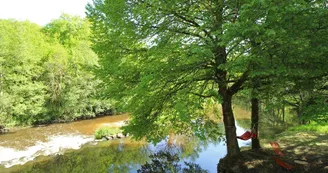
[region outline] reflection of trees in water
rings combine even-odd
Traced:
[[[176,135],[172,135],[168,137],[167,142],[162,148],[156,150],[158,153],[158,151],[162,151],[179,154],[179,158],[185,159],[187,158],[194,161],[195,160],[199,157],[199,153],[200,153],[207,148],[209,144],[217,144],[221,142],[221,138],[213,139],[214,138],[209,138],[205,140],[202,140],[197,137],[193,136]]]
[[[184,160],[189,160],[194,161],[198,158],[200,153],[207,148],[210,143],[217,144],[221,142],[221,138],[213,139],[210,138],[206,140],[201,140],[198,138],[193,136],[189,136],[171,135],[167,140],[164,146],[157,148],[155,153],[148,157],[152,160],[141,166],[137,173],[154,173],[152,172],[161,173],[204,173],[209,172],[201,168],[200,165],[190,162]]]
[[[198,152],[199,154],[202,150],[203,149],[201,145],[200,144],[200,140],[194,137],[190,136],[174,135],[170,135],[167,142],[167,145],[163,145],[166,147],[159,149],[161,150],[157,150],[157,152],[166,152],[178,154],[180,158],[189,158],[193,160],[194,160],[199,157]]]
[[[147,162],[146,164],[142,165],[140,169],[139,168],[138,173],[188,173],[208,173],[208,171],[203,169],[197,164],[189,162],[184,162],[182,163],[180,162],[181,158],[180,158],[178,153],[173,153],[162,151],[160,151],[152,155],[150,155],[151,161],[150,163]]]
[[[199,157],[199,153],[203,151],[207,147],[209,143],[217,143],[220,141],[207,140],[203,141],[195,137],[172,135],[167,140],[162,142],[155,150],[143,143],[132,143],[125,141],[127,143],[120,143],[120,141],[102,142],[93,146],[91,145],[85,146],[78,150],[67,152],[63,155],[58,155],[51,158],[47,157],[43,160],[40,158],[33,162],[28,163],[22,166],[15,166],[15,171],[10,172],[29,173],[57,172],[66,173],[85,173],[83,172],[102,173],[106,172],[115,173],[127,173],[132,170],[136,170],[140,165],[143,165],[139,171],[158,170],[157,172],[195,172],[199,173],[206,172],[205,170],[201,169],[199,165],[192,163],[184,162],[185,160],[194,161]]]
[[[250,129],[251,123],[251,119],[239,119],[238,121],[237,119],[238,126],[244,129]]]
[[[150,149],[143,144],[128,144],[130,143],[124,144],[119,143],[119,141],[115,141],[115,143],[102,142],[97,145],[93,146],[87,146],[75,151],[65,153],[65,155],[57,155],[54,159],[43,161],[35,162],[32,164],[26,164],[16,173],[58,173],[56,172],[65,173],[104,173],[108,172],[113,173],[128,173],[131,169],[136,168],[150,159],[148,157],[151,153]]]

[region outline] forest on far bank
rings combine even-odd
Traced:
[[[112,109],[109,99],[103,99],[100,95],[102,89],[101,80],[97,79],[94,72],[95,68],[99,67],[98,58],[91,48],[91,43],[89,38],[91,33],[90,24],[86,19],[82,19],[78,17],[63,14],[60,18],[55,20],[43,27],[37,25],[28,21],[4,20],[0,19],[0,125],[12,126],[15,125],[29,125],[73,120],[83,117],[92,117]]]

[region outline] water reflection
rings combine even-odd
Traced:
[[[181,163],[179,154],[178,153],[174,153],[162,151],[158,151],[160,152],[153,154],[149,156],[151,158],[151,162],[145,164],[141,166],[141,168],[136,172],[141,173],[180,173],[178,172],[187,173],[208,173],[208,170],[205,170],[201,168],[198,164],[193,163],[184,161],[185,162]]]
[[[72,150],[67,152],[63,155],[58,155],[50,157],[39,157],[35,160],[24,165],[16,166],[6,169],[2,169],[6,172],[21,173],[102,173],[106,172],[113,173],[144,172],[150,171],[161,172],[187,172],[215,172],[220,153],[215,152],[216,157],[217,159],[203,157],[201,161],[211,160],[215,161],[211,167],[207,167],[208,165],[204,164],[205,168],[201,168],[198,162],[199,156],[207,152],[209,146],[215,146],[215,149],[220,151],[225,152],[225,146],[221,145],[215,141],[201,141],[194,137],[179,136],[173,135],[167,139],[156,145],[148,144],[144,142],[136,142],[128,139],[107,141],[101,142],[95,145],[87,145],[78,150]]]
[[[144,142],[136,142],[129,139],[114,140],[101,142],[97,144],[90,144],[84,145],[81,149],[65,151],[63,156],[61,152],[51,156],[40,156],[46,154],[37,154],[41,152],[48,153],[52,148],[60,150],[64,148],[75,148],[71,145],[83,140],[75,138],[83,135],[91,135],[95,128],[106,123],[114,123],[122,121],[126,117],[120,116],[114,120],[108,117],[66,124],[51,125],[46,127],[33,128],[19,131],[13,134],[0,136],[0,144],[6,144],[3,146],[9,146],[13,143],[19,142],[13,146],[25,149],[38,146],[36,152],[33,156],[38,156],[37,158],[23,165],[17,165],[9,168],[5,168],[0,165],[0,172],[3,173],[88,173],[104,173],[108,172],[115,173],[126,173],[130,172],[135,173],[150,170],[164,170],[164,172],[170,172],[167,170],[175,170],[178,172],[191,171],[200,172],[216,172],[216,166],[220,158],[226,156],[226,149],[225,142],[218,138],[219,134],[223,134],[223,124],[210,124],[205,132],[196,137],[177,135],[171,135],[165,140],[156,145],[149,144]],[[38,141],[38,138],[34,139],[34,135],[49,136],[45,142]],[[26,139],[33,142],[27,143],[21,140],[17,141],[17,135],[22,135]],[[237,126],[237,134],[243,133],[245,130]],[[248,145],[243,141],[239,141],[240,146]],[[8,156],[4,156],[0,146],[0,154],[8,160]],[[73,134],[67,138],[62,138],[62,135]],[[10,165],[18,164],[9,159]],[[20,160],[24,157],[16,157]],[[58,140],[58,144],[53,142]],[[69,143],[69,147],[64,147]],[[57,140],[49,140],[50,139],[54,138]],[[60,133],[59,139],[57,133]],[[37,143],[38,145],[32,144]]]
[[[26,164],[22,166],[14,166],[4,171],[10,172],[17,173],[103,173],[107,172],[116,173],[126,173],[131,171],[129,170],[137,169],[140,167],[139,165],[143,164],[150,159],[148,156],[152,153],[145,143],[135,142],[125,142],[117,140],[117,141],[106,142],[102,142],[96,145],[90,145],[82,147],[80,150],[74,150],[66,152],[64,155],[58,155],[51,158],[40,157],[33,161]]]

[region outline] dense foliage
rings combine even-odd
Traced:
[[[120,105],[127,111],[132,112],[132,118],[129,125],[124,129],[138,139],[145,136],[150,140],[157,141],[172,132],[179,133],[195,134],[201,137],[213,123],[206,115],[206,108],[212,103],[221,103],[227,143],[228,156],[238,155],[239,149],[236,139],[234,116],[232,110],[232,97],[239,93],[248,99],[254,100],[254,112],[258,112],[259,102],[266,103],[266,107],[275,107],[294,106],[300,121],[305,118],[320,120],[327,118],[327,100],[327,48],[328,24],[327,17],[328,13],[326,1],[315,1],[295,0],[291,1],[279,0],[256,1],[252,0],[241,1],[231,0],[196,0],[192,1],[176,0],[171,1],[151,0],[138,1],[134,0],[95,0],[87,6],[89,20],[92,22],[94,49],[99,56],[102,68],[98,74],[106,81],[106,91],[112,97],[120,100]],[[303,98],[292,101],[299,96]]]
[[[238,154],[239,150],[235,130],[235,124],[231,101],[232,97],[241,87],[249,74],[246,68],[229,68],[239,62],[234,59],[235,48],[227,46],[227,41],[223,40],[224,32],[224,25],[236,19],[232,9],[241,7],[241,3],[235,3],[219,1],[148,1],[113,1],[101,1],[95,0],[93,5],[88,6],[88,17],[92,23],[92,29],[94,33],[94,48],[100,59],[103,68],[100,74],[106,79],[107,89],[111,97],[122,100],[121,105],[126,110],[132,113],[132,118],[125,130],[132,134],[135,138],[140,139],[144,136],[149,140],[158,141],[173,132],[177,133],[194,134],[200,137],[204,137],[207,130],[215,125],[206,115],[206,106],[216,103],[222,103],[223,119],[226,126],[226,137],[228,144],[228,153],[233,155]]]
[[[327,3],[324,1],[300,1],[266,1],[268,2],[255,1],[244,6],[243,15],[239,24],[232,27],[233,30],[243,30],[243,32],[232,32],[236,38],[240,39],[247,40],[253,56],[258,56],[253,60],[252,67],[252,79],[248,86],[253,90],[256,89],[255,95],[263,101],[268,109],[275,110],[281,110],[287,107],[296,114],[299,122],[302,123],[306,120],[314,120],[318,121],[327,120],[328,112],[326,102],[328,94],[327,85],[327,57],[328,50],[326,46],[328,43],[324,38],[328,36]],[[255,19],[257,23],[252,23]]]
[[[54,121],[61,121],[72,120],[82,116],[91,117],[105,109],[109,109],[109,102],[98,99],[97,93],[100,89],[99,85],[101,81],[96,79],[92,71],[98,64],[98,60],[97,55],[90,49],[91,43],[89,40],[90,32],[89,23],[85,20],[64,14],[58,19],[54,20],[43,28],[35,24],[26,21],[22,22],[11,20],[0,20],[0,109],[0,124],[11,125],[44,123]]]

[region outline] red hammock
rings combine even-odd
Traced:
[[[239,136],[236,137],[239,139],[244,140],[248,140],[252,138],[256,138],[257,137],[256,133],[252,133],[248,131],[246,131],[243,135]]]
[[[288,170],[290,170],[294,168],[295,167],[287,163],[276,157],[273,157],[273,158],[279,166],[280,166]]]
[[[275,153],[279,156],[283,156],[284,155],[282,151],[281,152],[280,147],[278,143],[276,142],[270,142],[271,145]]]

